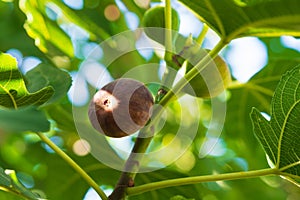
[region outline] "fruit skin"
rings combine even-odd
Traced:
[[[160,44],[165,45],[165,22],[164,7],[162,6],[156,6],[151,8],[146,11],[142,20],[142,26],[146,29],[144,29],[147,36],[155,41],[159,42]],[[175,32],[172,34],[176,34],[179,29],[180,23],[179,15],[178,14],[176,10],[172,8],[172,30]],[[176,35],[173,35],[174,39]]]
[[[213,61],[212,62],[208,64],[204,70],[199,74],[196,75],[189,83],[195,92],[190,94],[195,94],[196,97],[207,98],[212,98],[217,96],[221,93],[230,85],[231,81],[231,74],[229,69],[227,65],[223,59],[218,55],[213,59]]]
[[[144,84],[135,80],[126,78],[120,78],[106,85],[97,92],[94,96],[89,106],[89,118],[94,128],[107,136],[117,138],[127,136],[134,133],[140,129],[146,124],[149,119],[151,115],[151,109],[153,105],[153,99],[152,95],[149,91],[144,85]]]
[[[183,88],[182,91],[193,96],[204,98],[212,98],[217,96],[225,90],[230,84],[232,80],[230,70],[225,61],[218,55],[214,59],[210,61],[206,67],[202,70],[200,74],[198,74],[190,80],[189,85]],[[173,61],[178,65],[181,66],[186,59],[188,62],[186,69],[187,72],[191,70],[194,66],[196,64],[200,61],[206,56],[207,56],[210,50],[206,49],[202,49],[197,43],[194,43],[188,39],[186,44],[181,52],[173,57]]]

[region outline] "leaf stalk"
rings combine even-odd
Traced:
[[[90,186],[94,189],[101,198],[103,200],[108,200],[108,198],[104,192],[94,180],[73,160],[63,151],[54,143],[43,133],[37,132],[36,133],[44,143],[45,143],[55,152],[79,174],[88,184]]]
[[[130,195],[135,195],[149,191],[160,189],[168,187],[179,186],[193,184],[201,183],[205,182],[220,181],[231,180],[247,178],[253,178],[263,176],[272,175],[276,175],[279,173],[278,169],[274,168],[269,168],[265,169],[257,170],[242,172],[236,172],[223,174],[207,175],[191,177],[172,179],[162,181],[154,182],[130,188],[127,189],[127,194]]]

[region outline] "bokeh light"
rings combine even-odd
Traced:
[[[144,9],[149,8],[150,4],[150,0],[134,0],[134,1],[139,7],[144,8]]]
[[[20,68],[21,72],[24,74],[34,68],[39,64],[41,63],[41,60],[40,59],[35,57],[30,56],[28,57],[24,57],[22,64]]]
[[[83,8],[84,2],[84,0],[63,0],[64,3],[68,6],[73,9],[79,10]]]
[[[195,165],[196,161],[196,159],[192,152],[188,150],[179,158],[179,159],[175,161],[175,164],[177,168],[181,171],[186,172],[190,171]]]
[[[75,141],[73,145],[73,151],[76,155],[80,156],[84,156],[88,154],[89,154],[89,153],[91,149],[89,142],[83,139],[78,139],[80,140]]]
[[[289,36],[282,36],[280,39],[282,44],[287,47],[298,51],[300,52],[300,39],[296,39],[295,37]]]
[[[72,78],[73,82],[73,83],[67,94],[69,99],[75,107],[76,106],[82,106],[87,104],[89,97],[88,87],[86,82],[83,76],[77,72],[71,72],[70,74]]]
[[[107,20],[111,21],[115,21],[119,19],[121,15],[119,8],[116,5],[112,4],[110,5],[108,5],[104,10],[104,15]]]

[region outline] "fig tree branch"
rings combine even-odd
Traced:
[[[231,180],[247,178],[251,178],[270,175],[277,175],[279,174],[279,170],[275,168],[268,168],[266,169],[257,170],[242,172],[236,172],[223,174],[207,175],[191,177],[172,179],[162,181],[154,182],[135,187],[129,188],[126,191],[128,195],[135,195],[149,191],[155,190],[168,187],[180,186],[185,185],[201,183],[205,182],[220,181]]]
[[[166,0],[165,10],[164,15],[165,13],[165,39],[166,37],[165,44],[165,60],[167,61],[171,61],[172,59],[172,15],[171,0]]]
[[[205,38],[206,34],[207,33],[209,29],[208,24],[207,26],[204,22],[203,25],[203,27],[201,32],[196,40],[199,45],[201,46]]]
[[[117,200],[124,199],[126,194],[126,188],[134,186],[134,179],[137,172],[139,168],[139,164],[143,154],[147,149],[152,139],[155,130],[150,130],[154,127],[150,125],[153,124],[158,120],[160,115],[161,109],[159,109],[153,112],[152,120],[149,125],[141,130],[129,157],[125,164],[124,169],[114,190],[108,198],[112,200]],[[211,50],[207,56],[194,66],[194,68],[187,73],[186,76],[177,83],[172,90],[168,91],[166,95],[162,99],[159,103],[163,107],[167,105],[170,101],[185,85],[190,80],[204,69],[207,65],[218,53],[222,48],[227,45],[221,40],[215,47],[215,48]]]

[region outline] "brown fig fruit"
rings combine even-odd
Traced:
[[[135,80],[126,78],[120,78],[106,85],[95,94],[91,101],[89,108],[89,118],[94,128],[107,136],[117,138],[126,136],[134,133],[140,129],[146,124],[149,119],[151,115],[151,109],[153,105],[153,98],[151,94],[144,84]]]

